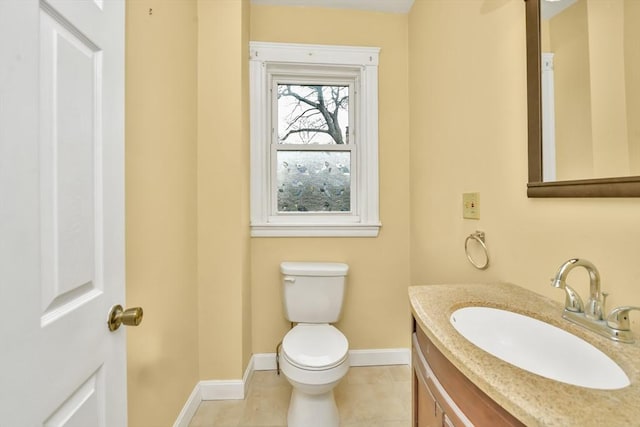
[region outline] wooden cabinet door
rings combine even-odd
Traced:
[[[444,414],[442,408],[438,404],[424,382],[418,379],[416,388],[417,394],[417,427],[442,427]]]

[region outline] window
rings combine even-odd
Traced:
[[[252,42],[250,68],[251,90],[251,218],[252,236],[377,236],[379,228],[378,188],[377,79],[378,48],[306,45]]]

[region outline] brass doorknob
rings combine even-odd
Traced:
[[[123,324],[127,326],[137,326],[141,323],[143,316],[143,309],[140,307],[135,307],[124,310],[122,306],[118,304],[113,306],[110,310],[107,323],[110,331],[115,331]]]

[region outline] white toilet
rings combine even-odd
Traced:
[[[285,316],[288,320],[297,324],[284,337],[279,353],[280,368],[293,387],[288,413],[288,427],[339,427],[339,415],[332,390],[346,374],[349,368],[348,342],[345,336],[331,324],[339,319],[342,307],[348,264],[335,263],[284,262],[280,265],[283,276],[283,297]]]

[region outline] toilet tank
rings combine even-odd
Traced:
[[[349,268],[347,264],[339,263],[304,262],[283,262],[280,267],[283,278],[283,303],[285,316],[289,321],[299,323],[332,323],[337,321],[340,317],[343,303],[345,287],[345,279]]]

